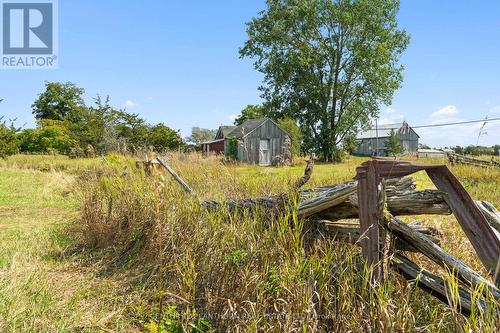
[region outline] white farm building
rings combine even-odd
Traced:
[[[405,151],[406,154],[417,154],[419,136],[405,121],[401,124],[396,126],[386,127],[382,127],[378,129],[371,129],[361,133],[356,137],[359,144],[353,152],[355,155],[370,156],[388,156],[389,154],[386,148],[386,143],[391,134],[391,131],[395,131],[398,138]]]

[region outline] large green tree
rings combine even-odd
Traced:
[[[95,99],[95,104],[91,106],[86,106],[83,99],[84,89],[77,87],[74,83],[46,82],[45,91],[40,94],[32,105],[33,111],[38,125],[36,129],[26,130],[18,136],[21,142],[21,151],[32,152],[56,152],[68,154],[78,152],[77,155],[85,153],[92,155],[96,153],[122,152],[128,150],[134,152],[152,145],[159,150],[176,149],[184,144],[178,132],[173,130],[162,123],[154,125],[149,124],[137,114],[131,113],[111,107],[109,97],[104,100],[98,95]]]
[[[301,146],[303,139],[302,133],[295,120],[288,118],[283,118],[285,119],[280,119],[276,121],[279,127],[286,131],[290,135],[291,143],[291,150],[292,156],[297,156],[300,154]]]
[[[151,127],[149,131],[148,138],[148,144],[153,146],[156,151],[161,151],[178,149],[182,146],[183,142],[179,132],[172,129],[162,123],[160,123]]]
[[[74,84],[70,82],[63,83],[57,82],[46,82],[45,91],[41,93],[32,105],[33,114],[37,120],[45,119],[58,120],[69,120],[73,122],[80,121],[81,119],[82,113],[85,108],[85,104],[83,99],[84,89],[78,87]]]
[[[186,138],[186,141],[192,144],[196,145],[200,145],[201,143],[209,141],[214,139],[215,136],[217,131],[198,127],[192,127],[190,136]]]
[[[292,117],[298,121],[304,134],[305,149],[315,150],[326,162],[335,159],[337,149],[343,138],[360,130],[371,118],[376,116],[381,105],[390,103],[394,92],[401,85],[403,68],[398,61],[409,40],[405,31],[398,28],[397,17],[400,2],[396,0],[267,0],[267,9],[247,24],[248,39],[240,50],[240,56],[255,59],[254,67],[264,74],[264,82],[260,88],[268,110],[278,118],[285,116]]]
[[[267,115],[266,111],[264,106],[260,105],[247,105],[241,112],[239,116],[234,120],[234,125],[238,126],[242,124],[247,120],[252,119],[258,119],[266,117]]]

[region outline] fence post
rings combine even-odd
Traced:
[[[379,283],[383,282],[383,254],[381,250],[381,238],[380,227],[381,211],[379,204],[381,201],[381,192],[379,188],[380,180],[376,166],[377,160],[370,160],[357,168],[357,174],[358,186],[357,184],[360,230],[360,244],[362,249],[362,253],[372,271],[372,281]]]

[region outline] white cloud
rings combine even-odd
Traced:
[[[451,116],[458,114],[458,110],[456,106],[452,105],[448,105],[446,106],[441,108],[437,111],[431,114],[431,117],[434,118],[439,118],[443,119],[444,118],[448,118]]]
[[[227,118],[232,121],[233,121],[239,116],[236,114],[232,114],[227,117]]]
[[[500,105],[493,107],[489,110],[490,115],[491,114],[500,114]]]
[[[131,100],[126,100],[124,104],[124,107],[127,108],[133,108],[139,105],[139,104],[136,103]]]
[[[378,121],[379,126],[380,125],[386,125],[398,123],[402,123],[405,119],[405,116],[398,110],[394,108],[390,107],[389,107],[384,111],[382,112],[381,117]]]
[[[450,126],[444,126],[425,128],[421,128],[415,129],[420,136],[419,142],[428,144],[433,147],[448,147],[457,145],[464,146],[471,144],[475,145],[479,141],[480,145],[490,146],[499,142],[500,138],[500,122],[488,122],[483,128],[479,137],[479,135],[483,122],[478,123],[454,125]],[[442,124],[458,122],[479,119],[482,117],[477,115],[464,118],[458,108],[454,105],[448,105],[441,108],[432,114],[425,123],[436,124]],[[497,111],[500,115],[500,105],[489,109],[490,118],[494,118],[493,114]]]

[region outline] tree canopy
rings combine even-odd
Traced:
[[[149,131],[148,137],[148,143],[154,147],[158,151],[172,150],[177,149],[182,146],[183,142],[181,137],[179,133],[162,123],[160,123],[151,127]]]
[[[326,162],[334,159],[336,150],[345,137],[359,131],[377,114],[380,106],[391,102],[394,91],[401,86],[403,68],[399,63],[400,56],[410,40],[405,31],[398,28],[396,16],[399,9],[399,1],[395,0],[267,0],[267,9],[247,24],[248,39],[240,50],[240,56],[255,59],[254,68],[264,74],[264,80],[260,88],[268,112],[276,115],[272,118],[290,117],[298,121],[304,136],[305,149],[316,151]]]
[[[19,141],[16,136],[16,134],[20,129],[15,126],[11,120],[10,124],[5,121],[3,115],[0,118],[0,158],[4,158],[10,155],[17,153],[19,148]],[[0,98],[0,102],[2,101]]]
[[[303,138],[302,133],[295,120],[287,118],[277,120],[277,125],[290,135],[291,143],[291,152],[292,156],[298,156],[301,152],[301,146]]]
[[[264,106],[260,105],[247,105],[241,112],[239,116],[234,120],[234,125],[238,126],[242,124],[247,120],[252,119],[258,119],[263,118],[267,116]]]
[[[186,141],[194,145],[200,145],[201,143],[209,141],[214,139],[215,136],[217,131],[198,127],[192,127],[190,136],[186,138]]]
[[[45,91],[41,93],[32,105],[33,113],[37,120],[43,119],[60,120],[70,120],[75,121],[79,120],[83,111],[85,104],[83,99],[84,89],[78,87],[74,84],[70,82],[63,83],[57,82],[46,82]]]
[[[404,148],[401,144],[396,132],[393,130],[391,130],[390,135],[386,142],[385,143],[385,147],[389,153],[395,157],[400,154],[404,153]]]
[[[183,147],[184,143],[179,133],[162,123],[152,125],[136,114],[112,107],[108,96],[104,101],[100,96],[96,96],[94,105],[87,106],[83,100],[84,89],[70,82],[63,83],[57,82],[46,82],[45,91],[39,94],[32,106],[33,112],[37,121],[37,127],[33,129],[26,129],[17,134],[19,130],[7,124],[0,118],[0,155],[7,155],[17,151],[35,153],[59,153],[78,156],[86,154],[91,156],[96,153],[123,152],[128,151],[132,152],[151,146],[159,151]]]

